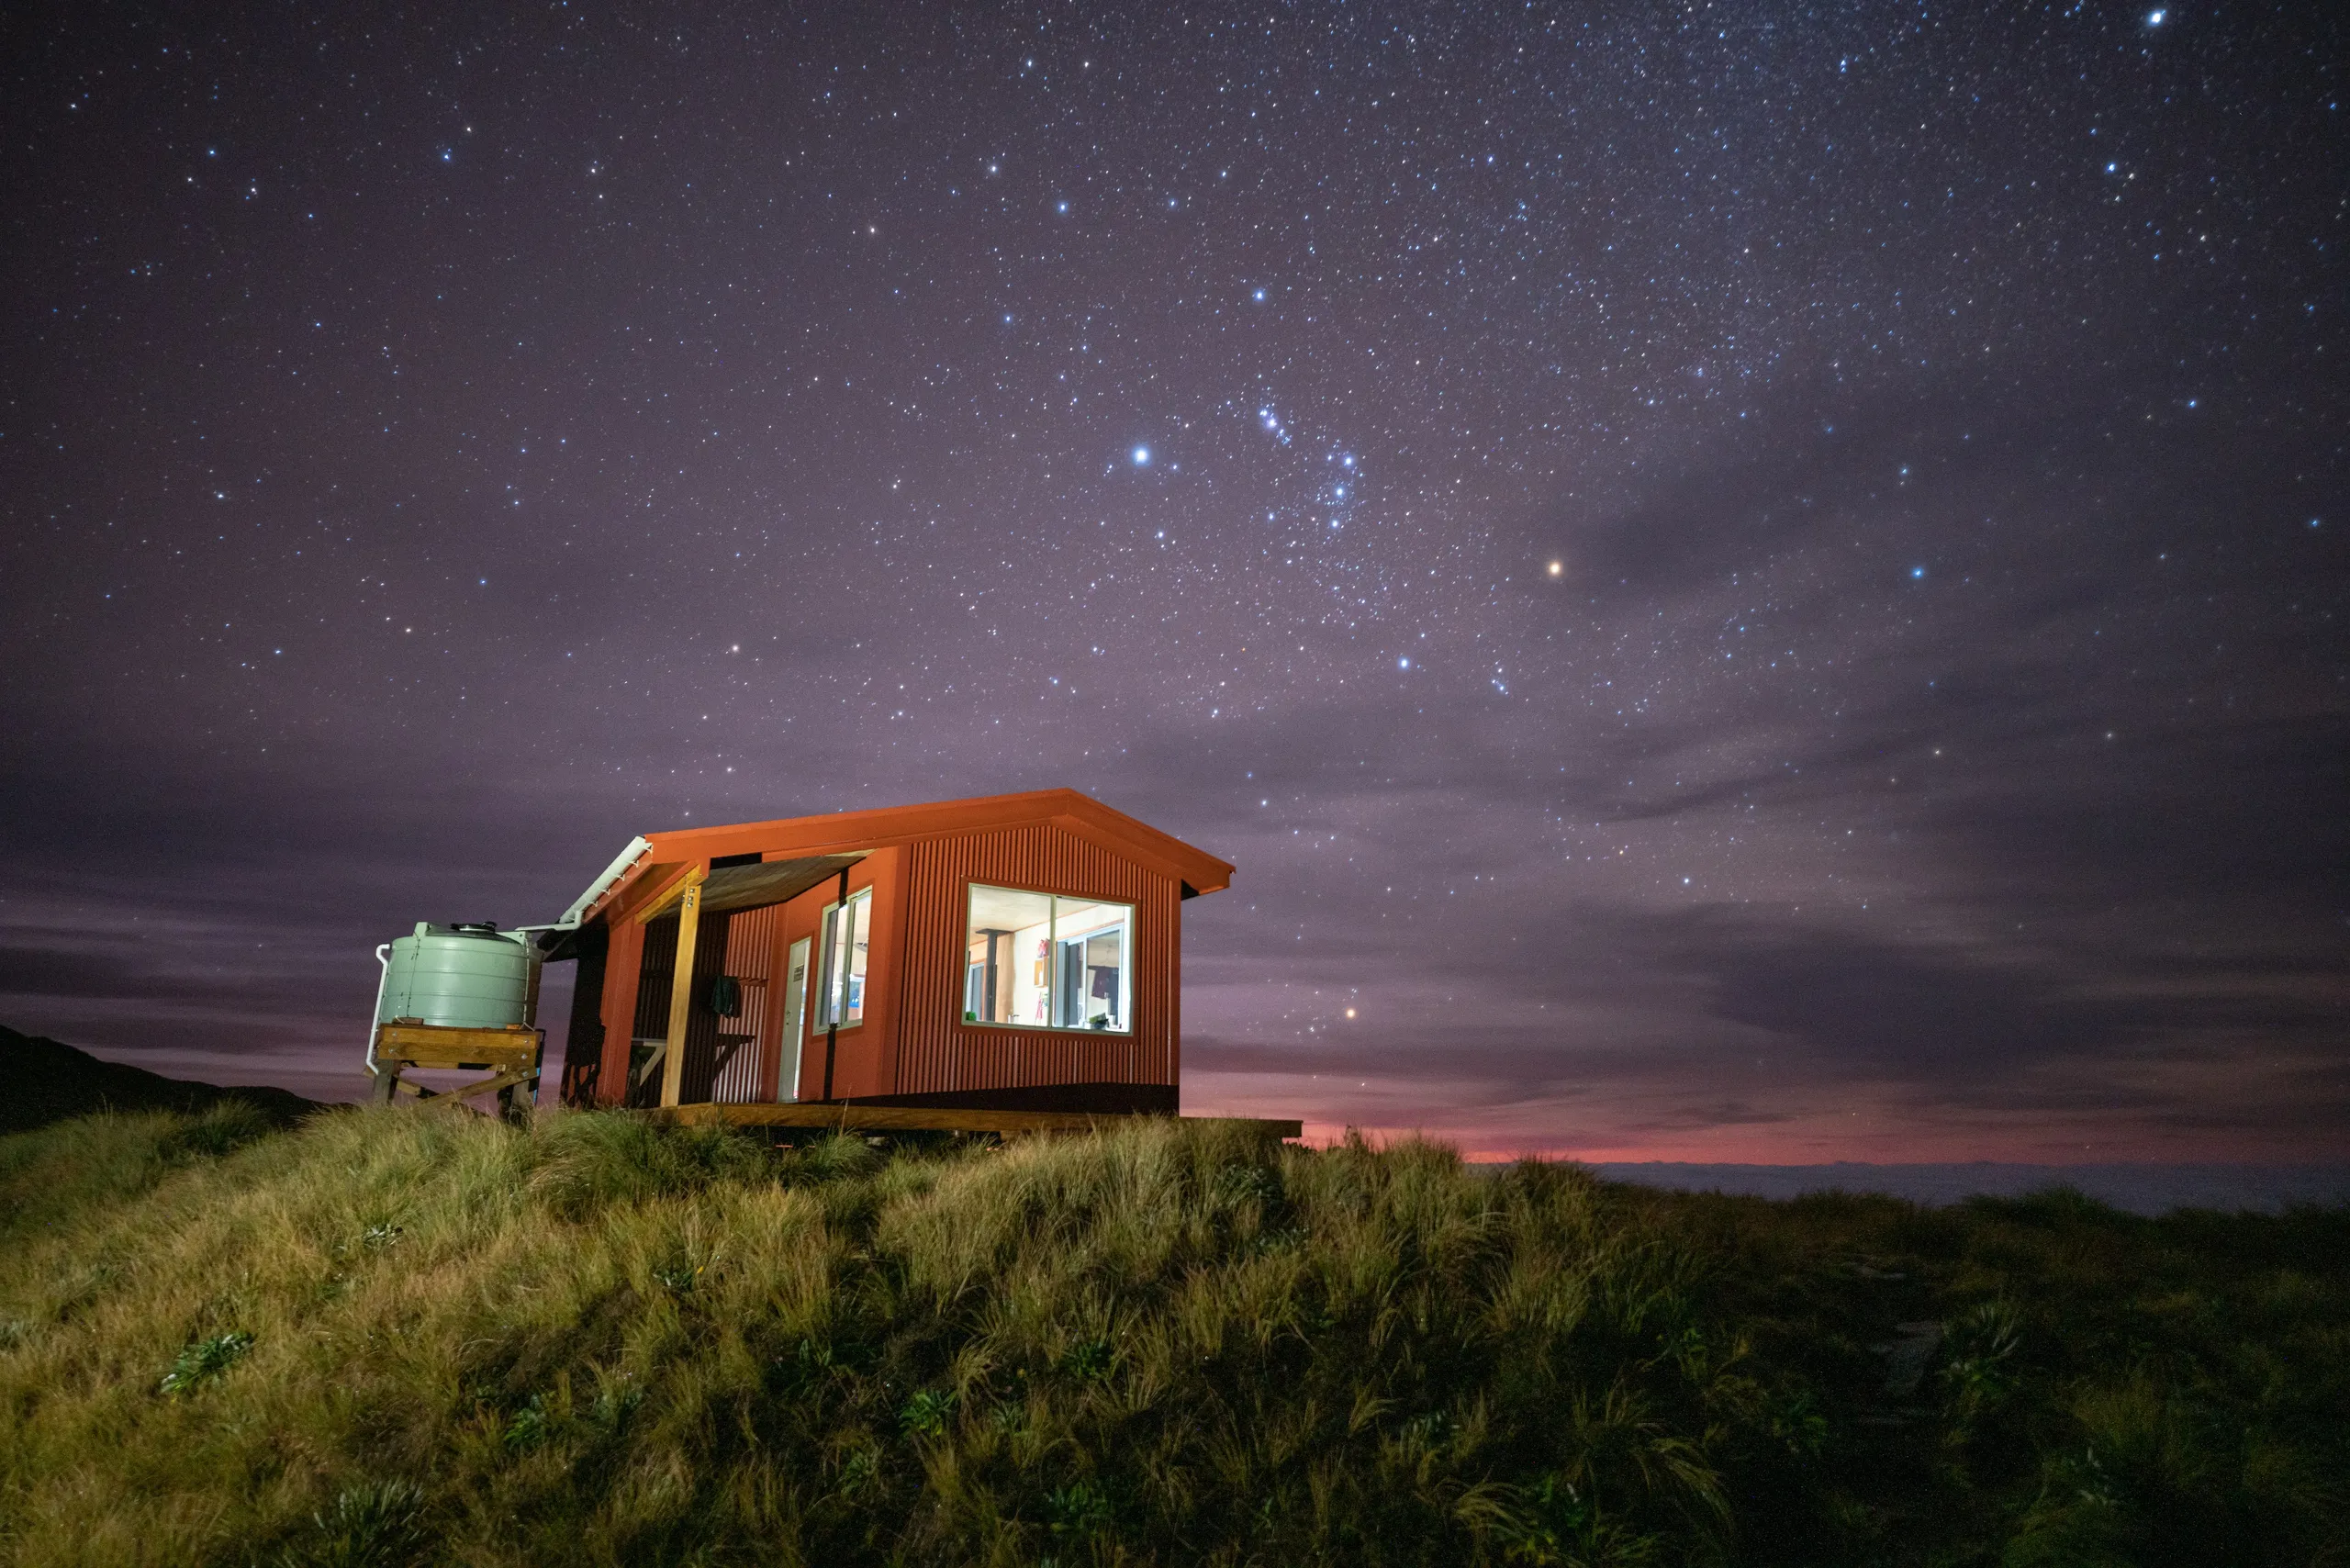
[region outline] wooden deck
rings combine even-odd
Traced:
[[[650,1114],[684,1125],[821,1129],[875,1133],[899,1131],[990,1133],[1006,1137],[1055,1132],[1080,1132],[1109,1127],[1137,1118],[1123,1114],[1002,1110],[960,1110],[847,1103],[701,1103],[669,1107]],[[1177,1119],[1246,1131],[1267,1138],[1284,1139],[1301,1137],[1303,1124],[1295,1120],[1200,1117]]]

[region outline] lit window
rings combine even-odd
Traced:
[[[869,888],[852,895],[845,905],[830,905],[823,913],[822,969],[819,982],[817,1028],[861,1024],[864,1012],[870,935],[871,900]]]
[[[1131,1031],[1131,950],[1135,909],[1129,904],[975,885],[969,887],[963,1018],[969,1023],[1126,1033]]]

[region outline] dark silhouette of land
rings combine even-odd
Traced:
[[[226,1101],[242,1101],[276,1121],[290,1123],[319,1108],[320,1103],[280,1088],[263,1086],[225,1087],[169,1078],[129,1065],[106,1061],[51,1038],[28,1036],[0,1025],[0,1080],[8,1089],[0,1098],[0,1133],[21,1132],[101,1110],[135,1111],[163,1110],[196,1114]]]
[[[1588,1167],[1606,1180],[1687,1192],[1715,1192],[1783,1200],[1815,1193],[1878,1193],[1933,1207],[1980,1197],[2017,1198],[2054,1188],[2066,1188],[2125,1212],[2151,1217],[2185,1208],[2277,1213],[2300,1204],[2326,1206],[2350,1203],[2350,1164],[2177,1162],[2119,1162],[2065,1165],[1980,1161],[1961,1163],[1704,1164],[1664,1162],[1595,1163]]]

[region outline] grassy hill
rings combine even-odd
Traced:
[[[1569,1167],[1472,1173],[1437,1147],[1304,1152],[1167,1123],[981,1150],[882,1154],[847,1138],[791,1151],[610,1115],[554,1115],[523,1131],[432,1108],[320,1114],[290,1133],[231,1105],[199,1115],[103,1114],[0,1139],[0,1557],[21,1563],[2340,1563],[2350,1519],[2350,1211],[2137,1220],[2062,1194],[1934,1212],[1863,1197],[1769,1203],[1606,1187]]]

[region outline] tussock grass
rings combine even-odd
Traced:
[[[2065,1197],[1932,1214],[1886,1201],[1689,1198],[1605,1187],[1570,1167],[1468,1172],[1441,1147],[1272,1148],[1215,1128],[1150,1122],[996,1149],[884,1153],[851,1138],[791,1150],[615,1115],[552,1114],[521,1130],[423,1108],[322,1114],[287,1134],[235,1114],[95,1117],[0,1141],[0,1553],[14,1562],[358,1564],[587,1562],[1427,1563],[2322,1562],[2350,1532],[2350,1288],[2343,1215],[2141,1222]],[[1890,1394],[1881,1341],[1929,1319],[1935,1350],[1907,1394]]]

